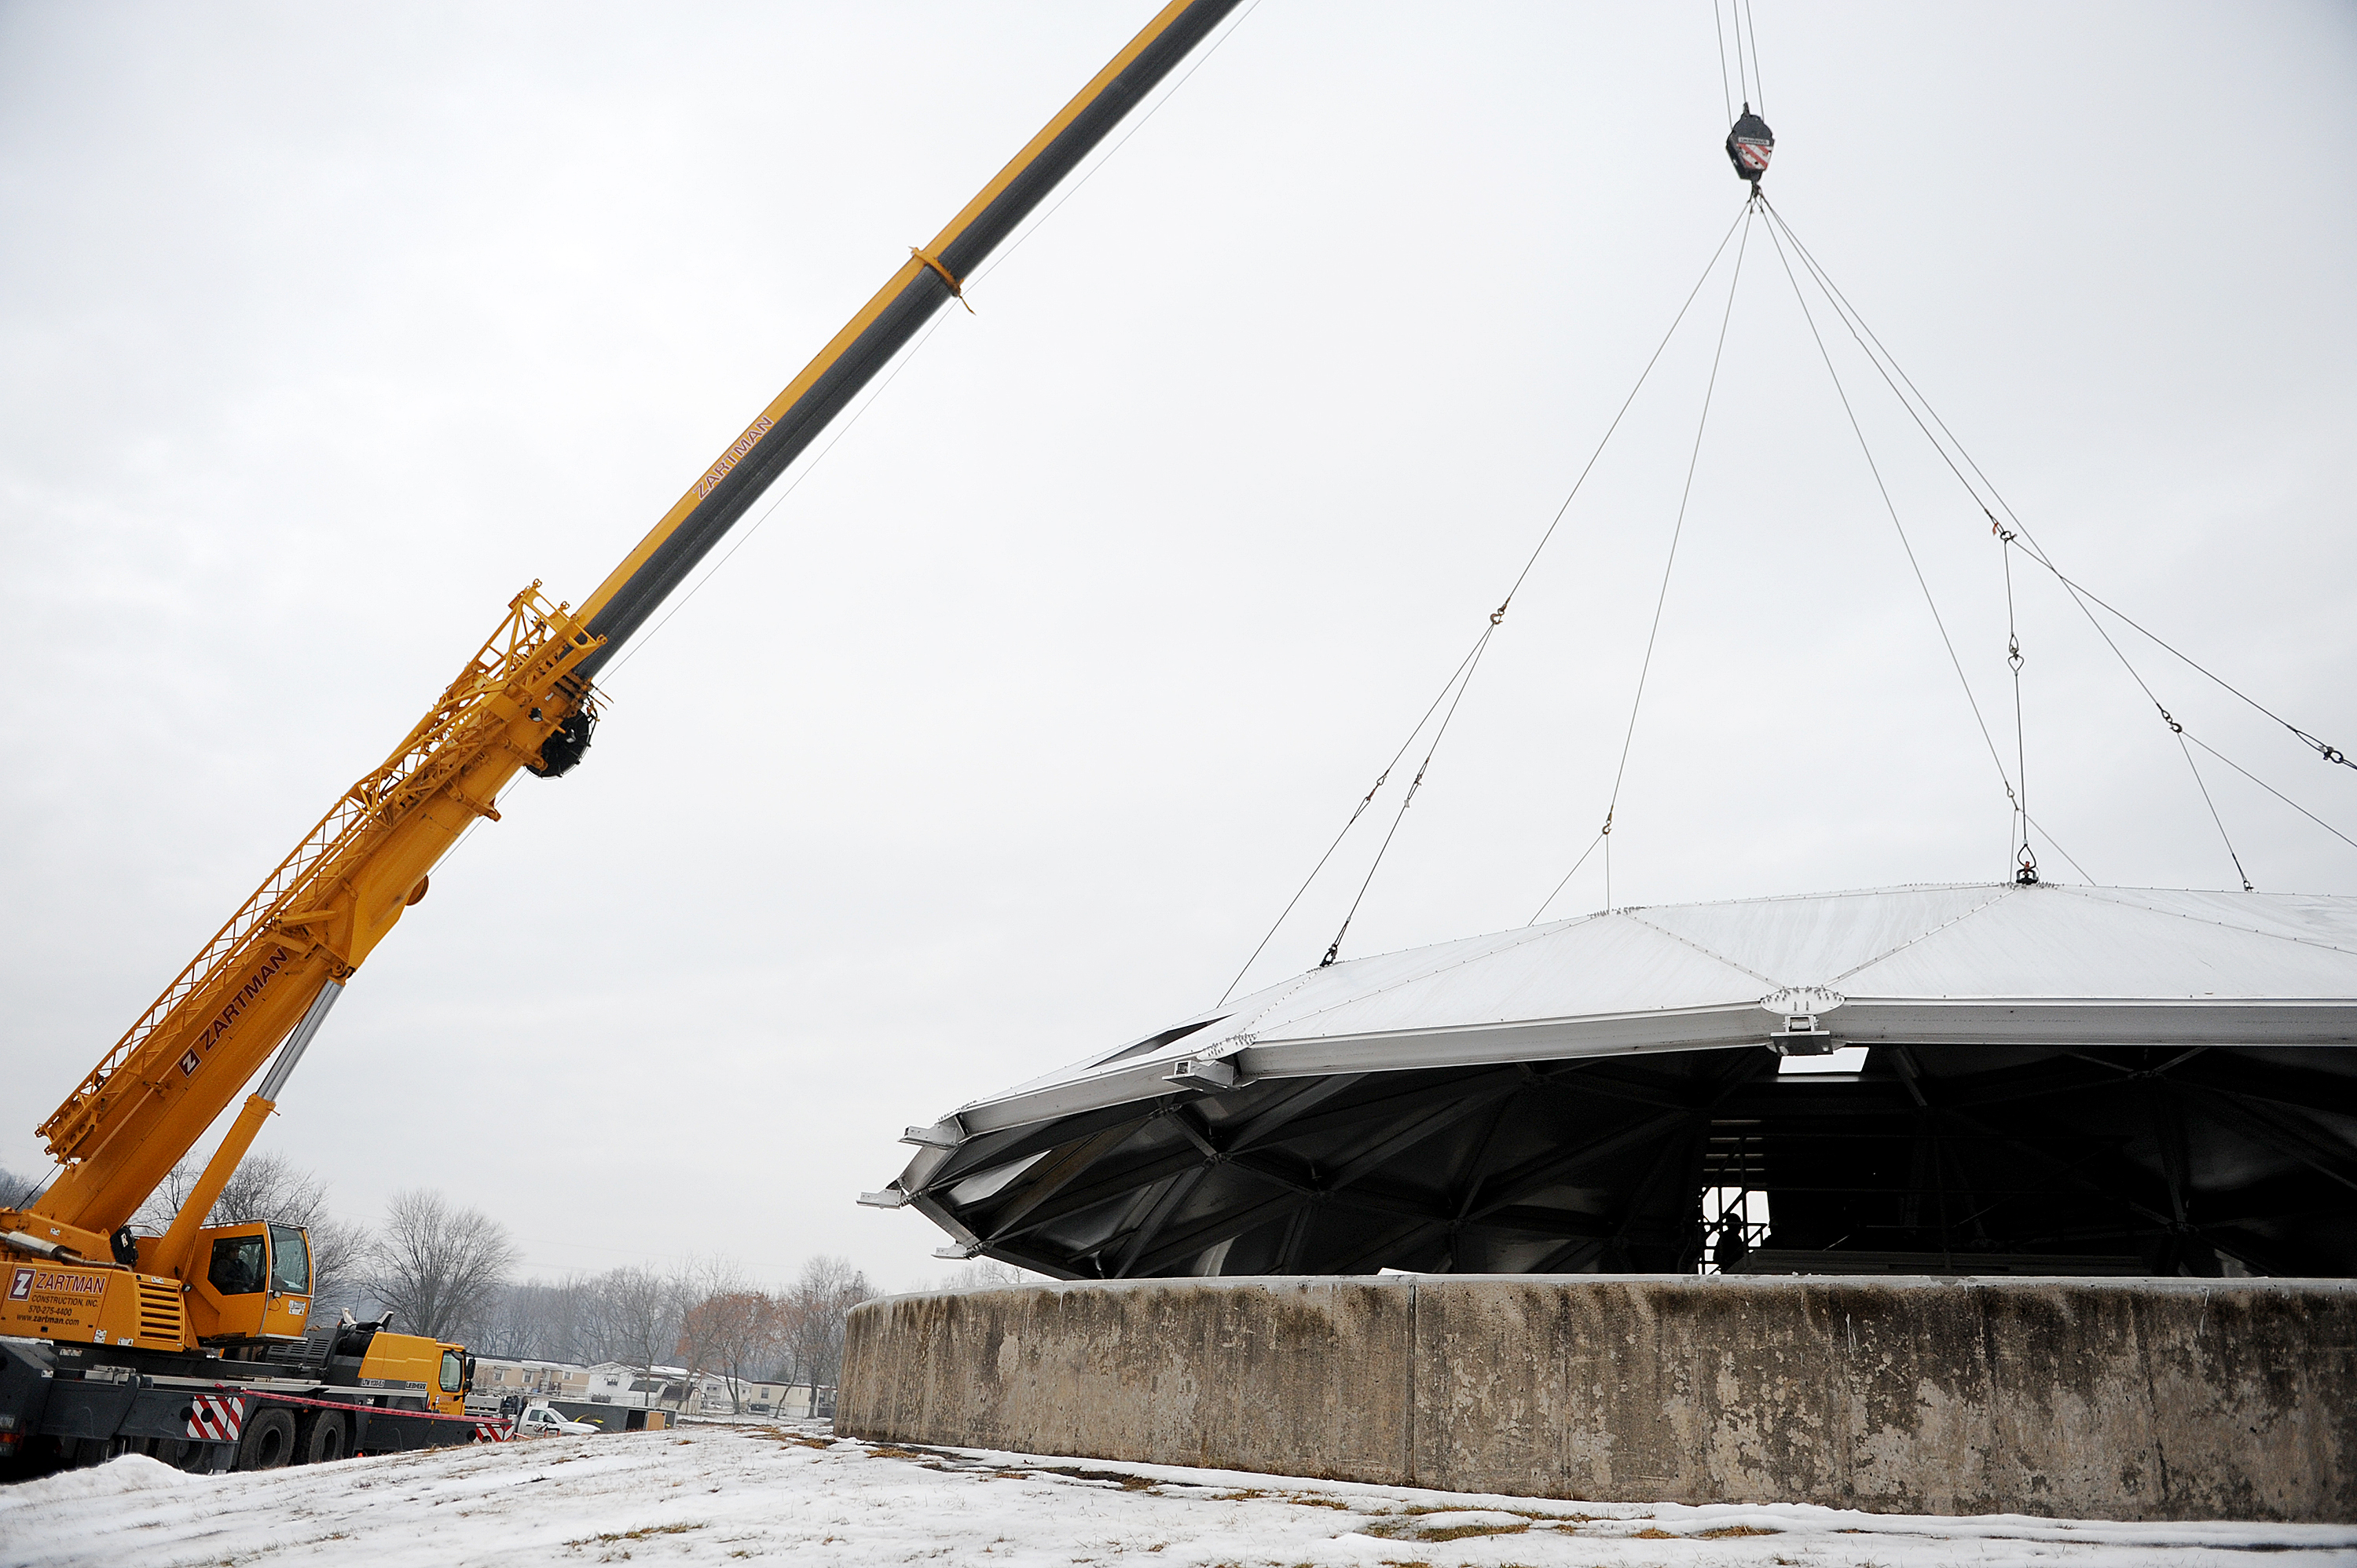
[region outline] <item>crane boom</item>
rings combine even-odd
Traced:
[[[912,248],[909,259],[681,498],[583,606],[583,616],[607,646],[585,660],[582,674],[593,677],[761,493],[936,311],[962,291],[963,284],[1037,205],[1235,5],[1239,0],[1177,0],[1167,6],[922,250]]]
[[[134,1261],[129,1218],[320,998],[326,986],[344,983],[425,889],[428,873],[477,820],[498,820],[497,798],[519,769],[560,775],[577,761],[597,719],[593,677],[775,479],[1060,182],[1240,1],[1171,0],[929,244],[908,261],[658,521],[578,611],[526,588],[475,657],[382,765],[353,785],[38,1128],[61,1171],[23,1211],[0,1209],[0,1235],[45,1254]],[[233,1165],[270,1105],[250,1106],[214,1163]]]
[[[121,1228],[331,983],[346,980],[424,890],[428,872],[477,819],[498,817],[493,801],[520,768],[539,765],[539,750],[557,722],[560,684],[597,642],[565,606],[549,604],[534,585],[512,599],[498,629],[383,763],[350,788],[38,1130],[63,1170],[25,1212],[81,1239],[53,1238],[88,1257],[94,1240]]]

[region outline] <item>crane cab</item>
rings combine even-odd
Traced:
[[[373,1337],[359,1369],[362,1384],[399,1391],[425,1409],[449,1415],[464,1415],[466,1397],[472,1388],[475,1359],[463,1346],[425,1337],[382,1332]]]
[[[369,1400],[398,1408],[428,1410],[446,1415],[465,1415],[467,1397],[473,1388],[477,1359],[464,1346],[430,1337],[391,1331],[389,1316],[371,1323],[346,1322],[334,1332],[330,1367],[342,1380],[373,1391]]]
[[[300,1339],[308,1329],[313,1273],[307,1233],[303,1228],[265,1220],[200,1229],[184,1283],[190,1331],[199,1342]]]

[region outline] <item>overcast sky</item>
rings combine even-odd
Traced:
[[[831,1251],[901,1286],[940,1274],[931,1225],[852,1206],[901,1166],[900,1128],[1210,1005],[1482,627],[1738,210],[1709,5],[1347,5],[1264,0],[1087,185],[996,265],[707,585],[617,669],[596,749],[563,781],[524,780],[361,972],[261,1143],[320,1170],[355,1219],[421,1183],[506,1218],[541,1274],[726,1252],[772,1276]],[[0,5],[0,804],[1,1165],[45,1169],[32,1127],[350,781],[380,760],[530,580],[577,602],[837,327],[1130,36],[1149,5],[619,6]],[[1758,5],[1775,201],[2063,568],[2291,721],[2357,752],[2357,289],[2347,89],[2357,77],[2357,9],[2346,5]],[[1781,270],[1753,231],[1616,823],[1612,903],[1658,903],[2007,875],[2004,790]],[[1359,955],[1522,924],[1593,836],[1606,809],[1725,299],[1723,263],[1501,627],[1344,950]],[[2175,742],[2067,598],[2039,573],[2016,576],[2030,806],[2092,880],[2231,887],[2236,874]],[[1836,362],[1979,699],[2014,766],[2000,552],[1978,512],[1838,334]],[[2357,771],[2336,768],[2146,642],[2121,644],[2188,729],[2354,838]],[[2213,762],[2217,812],[2260,889],[2357,893],[2357,853]],[[1261,984],[1316,962],[1389,819],[1376,807],[1254,972]],[[1606,903],[1593,860],[1555,910]]]

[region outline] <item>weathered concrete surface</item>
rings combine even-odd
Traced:
[[[2013,1512],[2104,1519],[2347,1520],[2357,1517],[2357,1282],[1493,1276],[1450,1278],[1282,1278],[1065,1283],[896,1297],[862,1305],[851,1316],[835,1426],[862,1437],[1598,1500],[1803,1501],[1894,1512]]]

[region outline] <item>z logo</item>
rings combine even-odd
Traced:
[[[9,1300],[24,1300],[28,1298],[35,1273],[34,1269],[19,1267],[16,1272],[9,1293]]]

